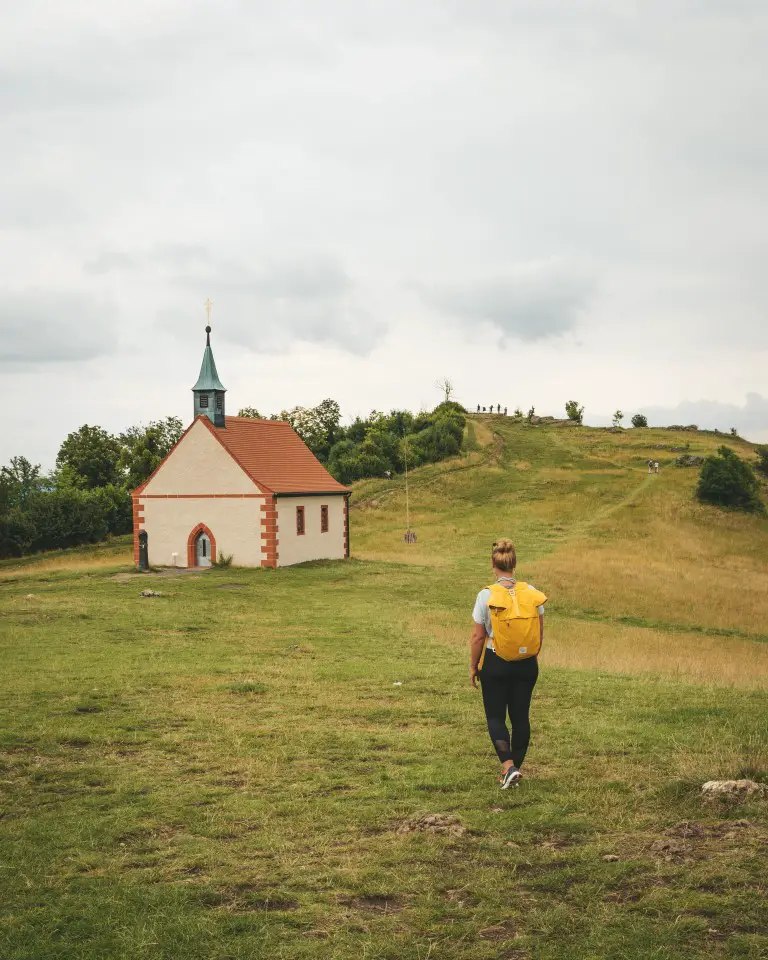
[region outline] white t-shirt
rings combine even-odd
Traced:
[[[493,631],[492,631],[490,610],[488,604],[490,597],[490,590],[485,588],[478,593],[472,614],[474,622],[480,625],[484,625],[487,635],[486,648],[495,652],[495,647],[493,643]],[[540,616],[544,616],[545,611],[544,604],[538,606],[538,612]],[[505,580],[496,582],[510,583],[510,581],[514,586],[515,580]]]

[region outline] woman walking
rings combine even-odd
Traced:
[[[494,583],[479,592],[473,611],[474,627],[470,641],[470,680],[473,686],[480,680],[489,734],[501,764],[501,789],[519,786],[522,766],[530,740],[529,712],[532,694],[538,675],[538,654],[543,644],[545,595],[528,584],[515,579],[516,553],[512,540],[503,538],[493,544],[491,557]],[[511,737],[506,722],[508,713],[511,726]]]

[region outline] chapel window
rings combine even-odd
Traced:
[[[297,535],[301,536],[305,534],[305,508],[299,505],[296,509],[296,527]]]
[[[216,397],[216,408],[217,412],[222,410],[223,402],[223,398],[221,394],[217,394]]]
[[[328,520],[328,505],[321,505],[321,532],[328,532],[329,527]]]
[[[208,408],[208,399],[209,401],[208,395],[201,395],[199,403],[200,408]]]

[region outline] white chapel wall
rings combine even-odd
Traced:
[[[197,421],[142,491],[143,494],[172,494],[176,495],[238,493],[254,494],[260,492],[255,484],[211,433],[204,423]]]
[[[278,566],[285,566],[310,560],[327,559],[345,559],[344,497],[339,495],[303,497],[277,497],[278,533]],[[296,518],[296,506],[304,506],[305,532],[303,536],[297,535]],[[328,532],[321,533],[321,505],[327,505],[329,515]]]
[[[202,522],[209,528],[216,542],[217,555],[233,555],[233,564],[238,566],[259,567],[263,556],[261,512],[262,498],[243,498],[233,497],[211,498],[175,497],[152,499],[139,497],[144,509],[144,520],[142,526],[148,533],[149,564],[159,566],[171,566],[174,562],[173,553],[177,554],[175,564],[184,568],[187,564],[187,545],[190,532]]]

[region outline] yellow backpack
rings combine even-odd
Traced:
[[[493,644],[497,655],[504,660],[513,661],[533,657],[539,653],[541,645],[538,607],[547,601],[546,596],[525,582],[517,581],[512,588],[506,588],[497,583],[488,586],[491,595],[488,602],[493,633]],[[485,655],[485,648],[480,663],[480,668]]]

